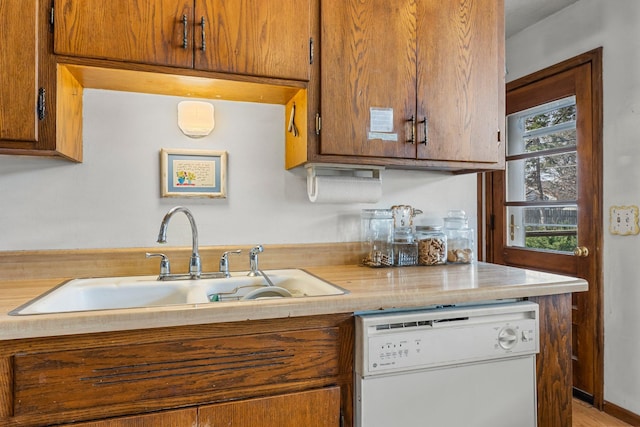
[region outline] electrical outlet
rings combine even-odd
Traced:
[[[638,214],[639,210],[638,206],[610,206],[610,219],[609,230],[611,234],[620,235],[635,235],[639,234],[640,230],[638,223]]]

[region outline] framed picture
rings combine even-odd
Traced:
[[[220,151],[196,150],[161,149],[161,197],[168,197],[226,198],[226,177],[227,153]]]

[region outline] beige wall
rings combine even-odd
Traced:
[[[75,164],[55,159],[0,156],[0,250],[144,247],[154,246],[162,216],[173,206],[181,203],[193,210],[200,233],[200,244],[205,245],[346,242],[360,239],[360,209],[409,203],[440,219],[451,208],[461,208],[468,211],[475,223],[476,180],[474,175],[454,177],[434,172],[384,171],[383,176],[383,199],[377,204],[313,204],[307,199],[305,170],[289,171],[284,170],[284,106],[214,101],[216,126],[212,134],[202,139],[190,139],[179,131],[176,121],[177,104],[181,98],[94,90],[86,90],[84,98],[84,164]],[[164,199],[159,196],[159,152],[160,148],[192,148],[228,151],[228,199]],[[190,238],[186,218],[182,215],[173,218],[168,234],[168,245],[190,245]]]

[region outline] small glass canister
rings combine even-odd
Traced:
[[[393,217],[391,209],[366,209],[361,211],[361,228],[363,248],[363,265],[371,267],[388,267],[393,265]]]
[[[418,264],[418,246],[410,227],[401,227],[399,228],[395,228],[394,233],[393,247],[394,261],[394,266],[413,266]]]
[[[447,263],[447,236],[442,230],[442,226],[417,226],[416,231],[415,238],[417,242],[418,250],[418,265],[428,266],[435,265],[441,265]]]
[[[471,263],[474,259],[474,230],[468,227],[468,219],[464,210],[450,210],[448,214],[444,219],[444,231],[447,237],[447,262],[452,263]]]

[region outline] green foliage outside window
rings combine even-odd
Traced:
[[[525,238],[525,247],[535,249],[541,249],[565,252],[572,252],[577,246],[577,240],[576,236],[533,236]]]

